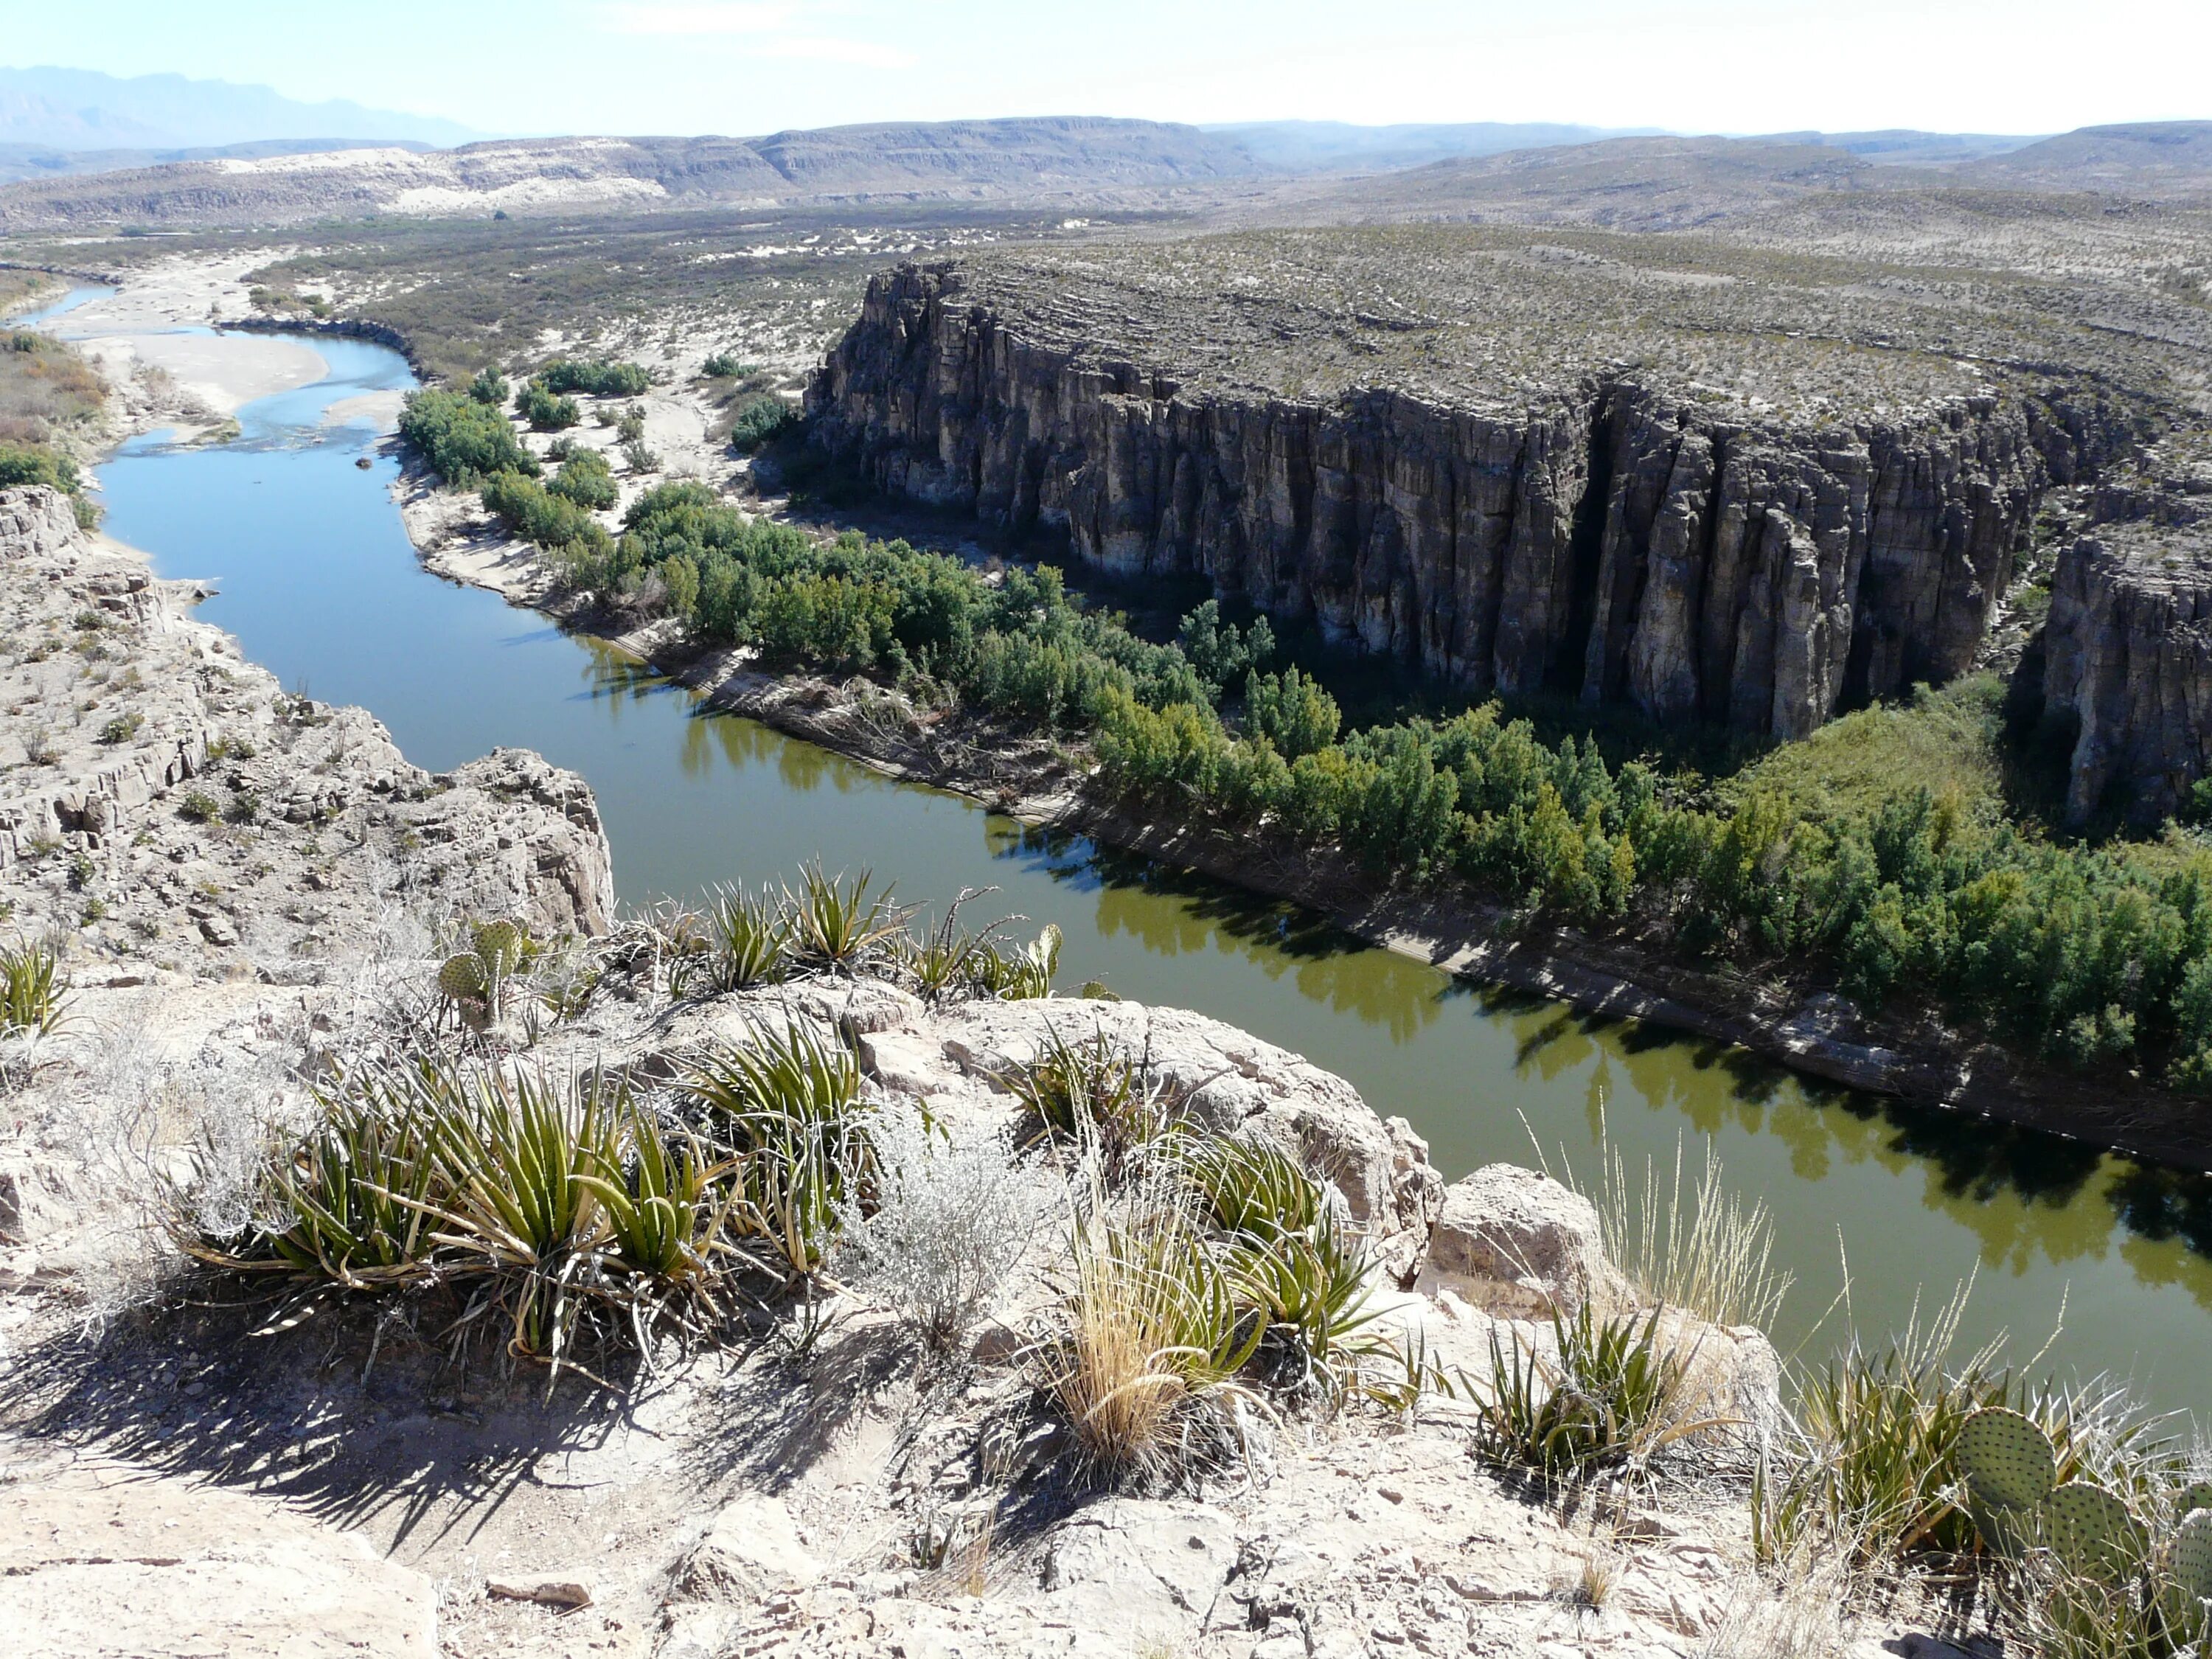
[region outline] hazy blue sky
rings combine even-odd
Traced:
[[[2132,118],[2212,118],[2212,0],[393,0],[331,9],[226,0],[104,0],[95,8],[10,2],[0,59],[137,74],[166,71],[269,84],[295,99],[343,97],[503,131],[746,132],[865,120],[1085,112],[1202,122],[1297,117],[1371,122],[1543,119],[1724,132],[1912,126],[1952,131],[2040,131]]]

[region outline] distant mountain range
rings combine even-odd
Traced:
[[[0,69],[0,145],[76,152],[204,149],[276,140],[374,140],[443,147],[482,136],[453,121],[368,108],[346,100],[309,104],[284,97],[268,88],[166,74],[124,79],[93,71],[51,67]]]
[[[1186,211],[1201,205],[1271,217],[1510,216],[1662,229],[1693,223],[1716,211],[1746,214],[1817,196],[1955,189],[2123,193],[2143,199],[2212,200],[2212,123],[2137,123],[2044,137],[1898,131],[1723,137],[1623,133],[1565,124],[1350,125],[1305,120],[1207,127],[1090,117],[862,125],[744,137],[562,137],[435,146],[450,125],[345,104],[299,105],[262,89],[160,76],[128,82],[69,70],[0,71],[0,230],[283,225],[331,215],[431,216],[949,199]],[[115,141],[95,149],[48,149],[18,135],[68,129]],[[107,98],[57,115],[70,88]],[[289,126],[240,138],[256,122]]]

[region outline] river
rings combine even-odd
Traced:
[[[2119,1373],[2160,1407],[2195,1407],[2212,1361],[2212,1261],[2188,1237],[2212,1245],[2212,1191],[2203,1177],[2143,1167],[2067,1142],[1818,1086],[1730,1048],[1486,990],[1357,941],[1312,914],[1065,837],[1042,837],[958,797],[899,783],[746,720],[714,714],[619,652],[422,570],[389,493],[396,473],[359,398],[412,384],[398,355],[362,341],[309,336],[328,378],[242,408],[242,436],[223,447],[173,447],[158,433],[131,441],[97,473],[109,534],[149,550],[162,574],[216,580],[204,611],[291,687],[374,711],[415,762],[441,770],[500,744],[529,746],[586,776],[599,794],[625,902],[787,876],[804,858],[878,871],[913,899],[940,903],[963,885],[999,887],[969,918],[1011,911],[1063,929],[1066,980],[1100,979],[1131,1000],[1191,1007],[1254,1031],[1348,1078],[1379,1110],[1411,1119],[1449,1178],[1497,1158],[1530,1163],[1533,1142],[1589,1171],[1603,1133],[1630,1163],[1716,1152],[1733,1184],[1765,1196],[1777,1218],[1776,1259],[1798,1279],[1775,1332],[1784,1350],[1825,1355],[1844,1329],[1836,1303],[1848,1254],[1853,1326],[1875,1339],[1972,1275],[1966,1345],[2008,1330],[2024,1359],[2065,1319],[2051,1358],[2060,1370]]]

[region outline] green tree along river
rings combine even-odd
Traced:
[[[942,904],[964,885],[999,887],[969,914],[1015,912],[1065,931],[1064,976],[1101,979],[1129,999],[1193,1007],[1255,1032],[1348,1078],[1380,1111],[1410,1118],[1449,1177],[1496,1158],[1532,1162],[1531,1139],[1588,1171],[1602,1126],[1631,1164],[1716,1149],[1735,1183],[1765,1195],[1777,1216],[1778,1258],[1798,1279],[1775,1334],[1820,1356],[1841,1336],[1839,1247],[1850,1263],[1852,1324],[1874,1338],[1977,1274],[1966,1328],[1971,1342],[2008,1329],[2018,1358],[2033,1355],[2067,1310],[2050,1364],[2126,1374],[2160,1407],[2197,1406],[2212,1358],[2212,1179],[2109,1158],[2070,1142],[1817,1085],[1727,1047],[1485,989],[1358,942],[1315,915],[1067,837],[1040,835],[957,797],[886,781],[832,754],[740,719],[713,714],[621,653],[421,571],[389,495],[393,461],[356,468],[374,432],[329,416],[338,400],[412,384],[398,356],[362,342],[313,337],[330,377],[246,407],[241,438],[223,447],[171,448],[158,434],[131,442],[98,473],[110,534],[149,550],[164,575],[216,578],[222,591],[204,610],[287,685],[374,710],[417,763],[442,769],[498,744],[532,746],[596,787],[626,902],[787,875],[803,858],[876,868],[911,899]]]

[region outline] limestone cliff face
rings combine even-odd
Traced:
[[[1726,422],[1617,368],[1481,410],[1377,389],[1320,404],[1236,390],[1186,390],[1171,365],[1115,362],[1094,346],[1023,337],[954,264],[901,267],[872,281],[860,318],[829,356],[808,396],[815,441],[890,493],[966,511],[1003,530],[1063,534],[1076,557],[1117,574],[1192,573],[1281,618],[1312,617],[1328,636],[1401,659],[1477,692],[1571,691],[1591,702],[1626,702],[1662,720],[1711,719],[1755,735],[1801,736],[1850,701],[1948,678],[1968,666],[2026,536],[2040,486],[2072,451],[2066,432],[1998,395],[1954,399],[1908,422],[1781,430]]]
[[[2163,457],[2152,453],[2144,471],[2100,483],[2095,506],[2102,522],[2062,552],[2054,574],[2049,619],[2027,662],[2024,694],[2077,729],[2070,760],[2067,816],[2077,826],[2109,803],[2138,823],[2154,823],[2175,810],[2212,766],[2212,458]]]

